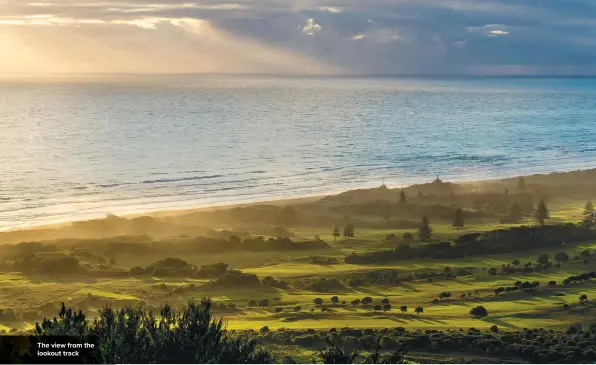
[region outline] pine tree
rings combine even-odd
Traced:
[[[545,203],[543,198],[542,197],[538,205],[534,214],[534,218],[540,225],[544,225],[545,221],[549,219],[550,217],[550,213]]]
[[[432,230],[429,224],[429,222],[425,214],[422,218],[420,228],[419,226],[418,233],[419,239],[422,241],[427,241],[431,238],[432,234]]]
[[[405,193],[403,189],[402,189],[400,193],[400,203],[403,204],[407,203],[407,198]]]
[[[344,228],[343,233],[344,237],[347,241],[348,238],[353,238],[354,236],[354,228],[353,224],[349,224]]]
[[[521,221],[523,218],[522,211],[520,206],[518,202],[515,202],[510,206],[509,211],[509,217],[512,221],[517,222]]]
[[[526,185],[525,180],[523,177],[520,177],[518,181],[517,190],[524,190],[526,189]]]
[[[339,227],[336,225],[335,225],[332,232],[332,236],[333,236],[336,244],[337,241],[337,237],[340,237],[341,235],[341,233]]]
[[[452,226],[459,230],[460,229],[464,227],[464,219],[463,212],[461,208],[458,208],[455,212],[454,220],[453,221]]]
[[[591,200],[590,200],[586,202],[583,213],[583,216],[586,216],[590,215],[594,212],[594,208]]]

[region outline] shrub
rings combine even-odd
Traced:
[[[275,309],[275,313],[281,313],[283,310],[283,308],[281,307],[276,307]]]
[[[145,269],[141,268],[143,267],[136,266],[134,267],[132,267],[129,272],[130,276],[137,276],[145,274]]]
[[[46,319],[36,325],[36,336],[59,336],[63,335],[96,336],[101,346],[87,359],[83,359],[85,363],[259,363],[270,363],[274,360],[269,353],[256,348],[255,343],[239,337],[234,337],[226,332],[222,321],[213,319],[211,312],[211,301],[204,300],[199,303],[189,302],[186,309],[181,312],[175,312],[168,304],[161,308],[159,319],[155,316],[140,309],[126,308],[117,311],[109,307],[101,310],[97,319],[91,325],[81,311],[77,313],[63,306],[58,317],[51,320]]]

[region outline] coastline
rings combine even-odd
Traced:
[[[330,191],[326,193],[283,198],[264,199],[245,202],[228,202],[218,203],[193,207],[140,211],[128,213],[114,214],[119,217],[130,219],[139,217],[168,218],[178,217],[198,212],[203,212],[221,210],[259,205],[283,205],[309,203],[330,196],[343,193],[349,191],[376,188],[381,184],[374,185],[370,184],[355,188],[347,189],[342,189],[338,191]],[[538,179],[555,175],[562,175],[566,176],[571,174],[582,173],[593,174],[596,180],[596,168],[588,168],[584,169],[579,169],[563,171],[553,171],[545,173],[541,172],[528,175],[510,175],[497,178],[465,179],[460,180],[456,179],[445,179],[444,182],[450,182],[469,189],[488,188],[491,186],[514,182],[521,176],[528,180]],[[106,215],[93,218],[78,218],[74,216],[70,219],[64,221],[44,224],[34,224],[27,226],[0,229],[0,233],[9,233],[53,229],[58,229],[68,227],[77,222],[84,222],[104,218]],[[405,186],[393,186],[388,182],[389,189],[398,189],[411,187],[418,184],[413,184]]]

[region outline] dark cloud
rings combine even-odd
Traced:
[[[292,51],[357,73],[465,73],[479,70],[500,72],[509,69],[518,69],[538,73],[562,72],[579,74],[592,71],[596,64],[596,1],[585,0],[322,0],[155,0],[40,0],[40,3],[0,3],[0,19],[26,19],[31,16],[45,14],[56,18],[95,19],[106,21],[131,21],[145,18],[166,19],[194,18],[207,20],[217,28],[230,34],[264,43],[279,49]]]

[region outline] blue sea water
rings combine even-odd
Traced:
[[[181,75],[177,76],[122,76],[0,81],[0,229],[119,214],[305,196],[380,185],[381,181],[393,187],[429,181],[439,174],[443,180],[462,181],[596,167],[596,78],[314,78],[247,76]]]

